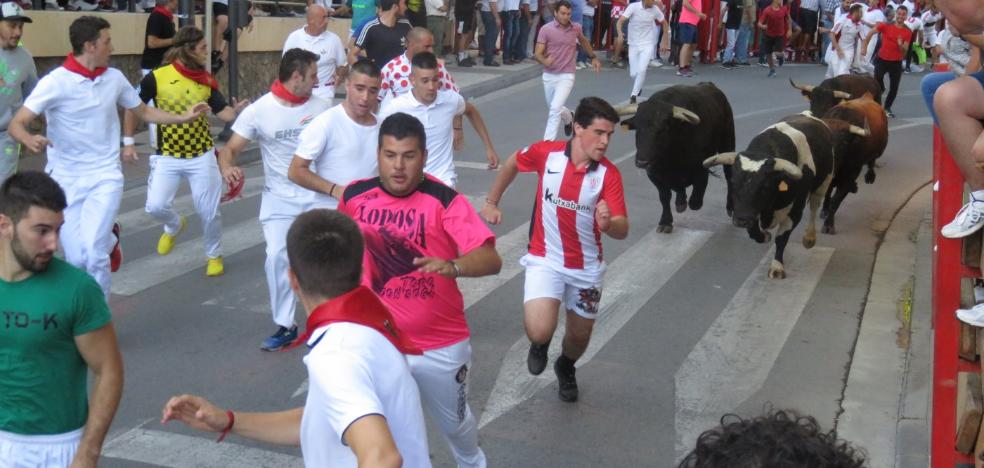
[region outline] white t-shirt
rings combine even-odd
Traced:
[[[656,29],[657,23],[662,23],[664,19],[663,13],[657,3],[649,8],[644,8],[642,0],[628,5],[621,16],[628,18],[628,22],[627,31],[628,35],[627,40],[630,45],[644,47],[651,47],[655,45],[657,40]]]
[[[349,117],[341,103],[318,115],[300,134],[295,155],[307,160],[313,161],[315,172],[321,177],[336,184],[347,185],[356,180],[374,177],[378,174],[377,155],[379,119],[376,124],[368,126],[358,124]],[[315,205],[322,208],[336,208],[339,200],[319,192],[315,196]]]
[[[424,171],[440,180],[445,184],[453,188],[456,182],[456,174],[453,161],[453,130],[452,119],[465,112],[465,101],[460,94],[448,91],[439,91],[434,102],[429,105],[421,104],[410,91],[396,98],[385,101],[379,115],[380,122],[388,116],[398,112],[406,113],[418,119],[424,125],[426,137],[427,160]]]
[[[939,21],[943,19],[943,14],[939,11],[933,14],[932,10],[926,10],[921,16],[921,20],[923,24],[924,34],[930,34],[928,33],[936,34],[935,26]]]
[[[922,28],[922,20],[917,17],[908,17],[905,22],[905,26],[912,31],[917,31]]]
[[[335,75],[337,67],[348,65],[344,47],[339,37],[332,32],[327,30],[318,36],[311,36],[305,32],[304,27],[292,32],[285,41],[283,52],[295,48],[300,48],[316,54],[319,58],[317,63],[318,71],[318,85],[313,91],[314,95],[330,102],[334,97],[335,89]]]
[[[368,327],[348,322],[338,322],[316,329],[307,343],[312,349],[303,359],[308,371],[310,384],[300,429],[301,448],[306,467],[357,467],[357,459],[349,446],[345,445],[342,439],[344,432],[353,422],[367,415],[380,415],[384,417],[406,467],[431,467],[428,442],[418,388],[411,374],[405,357],[380,333]]]
[[[879,8],[869,8],[865,13],[862,18],[863,23],[868,23],[874,25],[887,21],[883,10]],[[864,25],[862,29],[862,33],[865,37],[872,28],[872,26]],[[877,42],[873,39],[870,44],[874,45]]]
[[[264,191],[286,198],[314,198],[315,193],[290,181],[287,174],[302,130],[320,114],[330,107],[329,103],[316,97],[312,97],[302,105],[291,107],[286,106],[279,102],[272,93],[267,93],[243,110],[236,120],[232,128],[235,133],[247,139],[258,142],[264,166],[265,182]]]
[[[40,80],[34,90],[24,101],[24,106],[36,114],[44,114],[47,122],[47,137],[53,144],[47,148],[48,169],[63,173],[78,175],[120,169],[120,138],[121,133],[118,107],[133,109],[139,107],[142,103],[134,88],[119,70],[111,67],[93,81],[59,66]]]
[[[838,39],[838,43],[842,51],[853,53],[857,44],[859,43],[859,38],[863,25],[860,21],[856,23],[847,17],[834,25],[833,31],[835,35],[839,34]]]

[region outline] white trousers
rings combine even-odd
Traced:
[[[80,428],[66,433],[49,435],[23,435],[0,431],[0,465],[4,468],[61,468],[68,467],[73,460],[84,429]]]
[[[0,185],[11,176],[16,173],[18,165],[20,151],[19,150],[19,144],[11,138],[5,130],[0,133]]]
[[[288,275],[289,264],[286,245],[286,237],[291,224],[298,215],[311,208],[311,196],[300,199],[283,197],[269,192],[262,193],[259,219],[261,223],[266,244],[266,258],[264,266],[268,286],[273,322],[278,325],[289,328],[295,324],[294,319],[297,300],[290,286]]]
[[[172,208],[173,199],[183,178],[188,180],[195,209],[202,222],[205,253],[208,258],[216,258],[221,256],[221,220],[219,208],[222,186],[222,180],[213,149],[196,158],[184,159],[154,154],[150,158],[150,171],[147,200],[145,208],[148,214],[164,224],[164,232],[175,236],[180,228],[180,216]]]
[[[628,49],[629,67],[629,75],[634,78],[633,87],[630,96],[638,96],[644,84],[649,63],[653,57],[653,48],[650,44],[646,43],[637,46],[630,44]]]
[[[844,57],[840,58],[835,50],[831,46],[826,56],[826,60],[828,64],[828,68],[826,73],[825,78],[832,78],[838,76],[849,74],[855,57],[855,52],[853,48],[846,48],[842,49]]]
[[[108,299],[111,287],[110,254],[115,242],[112,227],[119,210],[123,191],[124,179],[123,173],[118,169],[81,175],[73,174],[64,174],[58,170],[52,170],[50,174],[59,184],[66,193],[67,206],[64,212],[64,223],[61,230],[60,237],[66,261],[90,274],[99,284]]]
[[[873,58],[877,42],[878,42],[879,34],[875,34],[869,42],[868,49],[862,52],[864,58],[859,65],[862,70],[869,74],[874,72]]]
[[[563,115],[570,116],[570,110],[564,106],[567,100],[573,87],[575,74],[571,73],[545,73],[543,75],[543,83],[546,100],[548,107],[548,118],[544,134],[544,140],[552,140],[556,139]]]
[[[408,363],[412,374],[419,388],[422,403],[431,420],[437,424],[450,446],[459,467],[469,467],[484,468],[487,464],[485,455],[478,444],[478,428],[477,421],[467,402],[467,389],[468,375],[471,365],[471,351],[470,340],[466,339],[458,343],[442,348],[426,351],[421,355],[407,355]]]

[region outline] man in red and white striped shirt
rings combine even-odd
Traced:
[[[519,172],[537,172],[539,180],[528,254],[521,260],[526,269],[524,298],[525,326],[531,344],[528,357],[528,369],[535,376],[545,370],[549,345],[557,324],[561,302],[566,306],[566,329],[561,354],[553,366],[559,382],[559,398],[572,403],[579,398],[574,365],[587,348],[599,306],[605,266],[602,254],[601,232],[617,240],[627,237],[629,227],[620,172],[604,155],[619,118],[612,106],[598,97],[587,97],[581,101],[574,115],[574,137],[569,141],[543,141],[518,151],[510,157],[493,183],[481,213],[484,219],[493,225],[501,222],[502,214],[497,205],[503,193]]]

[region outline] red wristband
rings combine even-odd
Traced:
[[[229,421],[225,428],[221,431],[220,435],[216,441],[216,443],[221,443],[229,432],[230,432],[234,425],[235,419],[234,414],[231,410],[227,410],[226,413]]]

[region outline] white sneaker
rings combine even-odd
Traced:
[[[953,239],[962,238],[974,233],[984,225],[984,203],[978,204],[977,200],[972,200],[963,206],[952,221],[941,228],[941,236]]]
[[[650,67],[658,68],[663,66],[664,65],[662,61],[658,59],[655,59],[650,61],[649,66]]]
[[[576,70],[579,70],[587,68],[587,64],[584,62],[577,62],[576,65]]]
[[[970,309],[958,309],[956,312],[957,318],[967,324],[978,327],[984,327],[984,304],[978,304]]]

